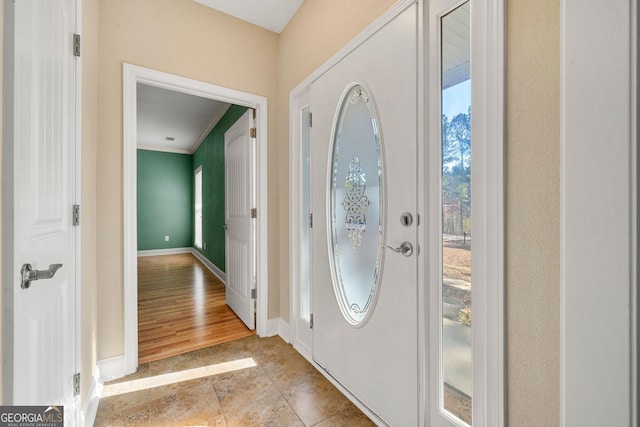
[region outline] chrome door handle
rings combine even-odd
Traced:
[[[228,230],[228,224],[224,224],[223,228],[225,229],[223,230]]]
[[[397,248],[387,245],[387,249],[388,248],[397,253],[400,253],[406,257],[408,257],[412,255],[414,250],[412,245],[409,241],[405,241]]]
[[[55,274],[63,265],[61,264],[51,264],[47,270],[33,270],[29,263],[25,263],[20,270],[22,279],[21,286],[22,289],[28,289],[30,286],[32,281],[52,278]]]

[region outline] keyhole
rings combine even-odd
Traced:
[[[401,216],[400,218],[400,222],[404,227],[408,227],[412,224],[413,220],[413,219],[412,215],[408,212],[404,212]]]

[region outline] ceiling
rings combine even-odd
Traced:
[[[253,24],[267,29],[276,33],[281,32],[303,2],[305,0],[193,0],[199,3]]]
[[[192,154],[206,136],[228,109],[230,104],[214,100],[139,83],[137,83],[137,122],[138,148],[189,154]]]
[[[443,89],[453,86],[470,78],[470,3],[468,2],[450,12],[442,18],[442,85]]]

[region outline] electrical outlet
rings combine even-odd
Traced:
[[[170,239],[171,238],[167,235],[165,235],[164,238],[165,241],[169,241]]]
[[[203,249],[206,250],[207,248],[207,244],[205,241],[203,244]]]

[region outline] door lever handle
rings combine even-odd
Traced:
[[[20,270],[22,279],[21,286],[22,289],[28,289],[30,286],[32,281],[52,278],[55,274],[63,265],[61,264],[51,264],[47,270],[33,270],[29,263],[25,263]]]
[[[414,250],[412,245],[409,241],[405,241],[397,248],[387,245],[387,249],[388,248],[397,253],[400,253],[406,257],[408,257],[412,255]]]

